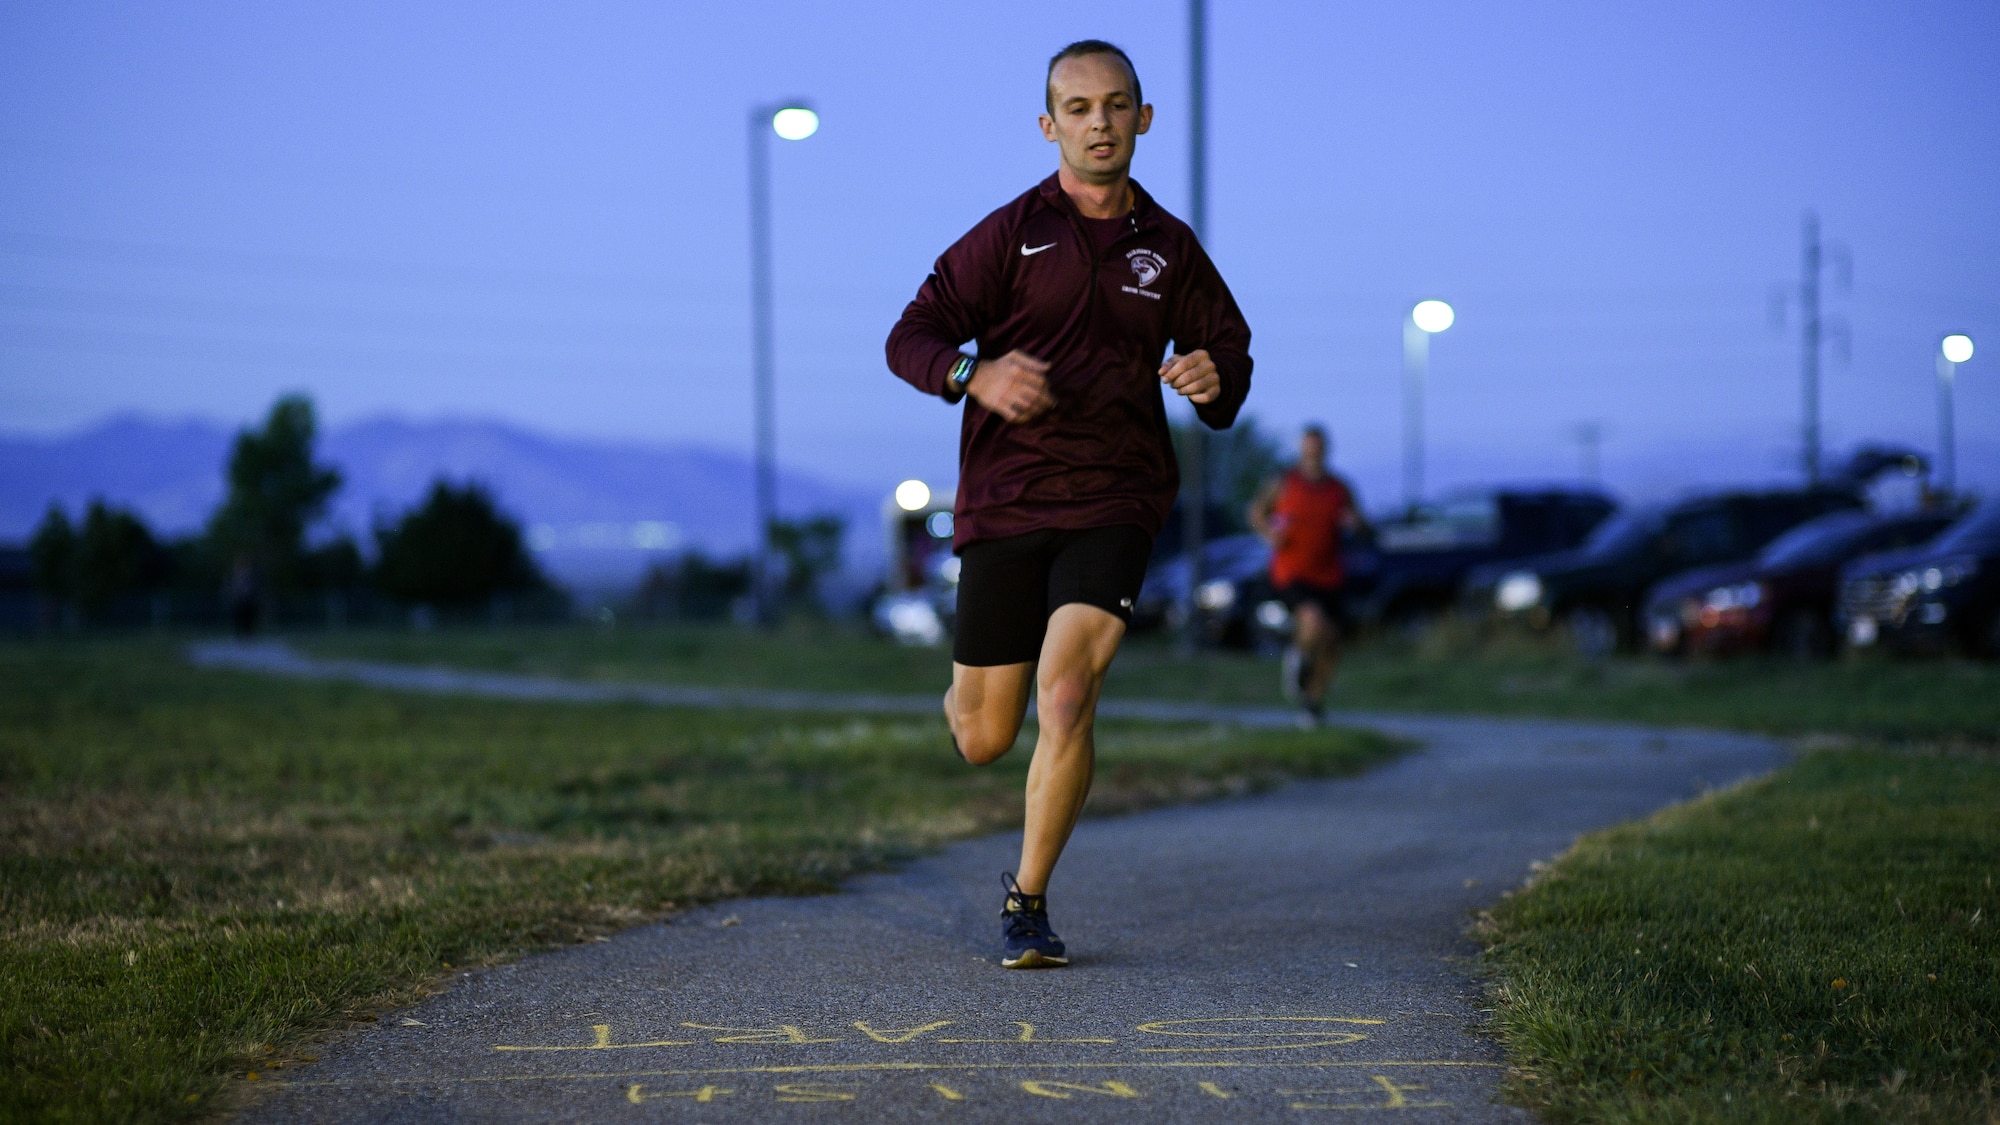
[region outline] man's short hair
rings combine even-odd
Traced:
[[[1049,112],[1054,114],[1052,80],[1054,68],[1062,61],[1097,54],[1108,54],[1116,56],[1124,65],[1131,79],[1132,93],[1135,105],[1143,104],[1140,81],[1133,63],[1123,50],[1110,42],[1096,39],[1086,39],[1069,44],[1050,59],[1045,84],[1045,103]]]
[[[1328,432],[1322,424],[1315,422],[1309,422],[1302,427],[1302,436],[1311,436],[1316,437],[1324,443],[1329,440]]]

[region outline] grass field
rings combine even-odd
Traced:
[[[1485,929],[1494,976],[1495,1025],[1510,1049],[1512,1096],[1558,1122],[1991,1122],[2000,1119],[2000,888],[2000,755],[1876,749],[1813,753],[1771,778],[1588,837],[1527,890],[1505,899]]]
[[[1778,659],[1685,662],[1643,658],[1584,661],[1554,641],[1515,636],[1486,639],[1447,625],[1419,637],[1373,638],[1350,653],[1331,701],[1335,706],[1367,709],[1552,716],[1724,727],[1781,734],[1836,733],[1888,738],[1993,737],[2000,733],[2000,664],[1953,660],[1870,659],[1808,664]],[[948,678],[948,656],[940,651],[904,648],[840,627],[800,623],[777,643],[739,629],[674,627],[524,629],[429,633],[359,632],[306,639],[303,647],[327,655],[602,679],[941,694]],[[1129,642],[1110,672],[1107,696],[1276,704],[1277,663],[1245,654],[1217,652],[1189,662],[1157,635]]]
[[[316,1035],[415,998],[441,974],[588,937],[706,899],[743,894],[820,892],[848,873],[1017,821],[1026,754],[977,772],[950,756],[940,719],[892,720],[446,699],[192,670],[161,639],[0,644],[0,1091],[0,1120],[179,1121],[233,1105],[254,1080],[303,1057]],[[1243,791],[1291,777],[1349,773],[1394,750],[1383,738],[1349,732],[1243,734],[1206,728],[1109,725],[1101,733],[1097,813]],[[775,677],[850,675],[833,653],[807,651],[790,671],[767,645],[768,661],[746,647],[727,658]],[[936,655],[886,651],[937,686]],[[536,635],[559,652],[561,632]]]

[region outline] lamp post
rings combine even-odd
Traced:
[[[1936,359],[1936,370],[1938,382],[1939,438],[1940,474],[1943,492],[1948,499],[1955,491],[1955,438],[1953,397],[1956,366],[1970,359],[1974,350],[1972,338],[1963,334],[1951,334],[1942,339]]]
[[[1205,0],[1188,0],[1189,87],[1189,159],[1190,187],[1188,222],[1199,241],[1206,235],[1206,191],[1207,25]],[[1189,600],[1204,582],[1206,501],[1209,493],[1205,460],[1206,432],[1198,416],[1189,423],[1180,466],[1183,478],[1182,503],[1182,547],[1189,566]],[[1199,649],[1202,639],[1199,617],[1191,607],[1179,641],[1183,653]]]
[[[767,625],[776,617],[770,589],[771,526],[776,509],[774,365],[769,135],[792,141],[807,139],[818,130],[819,116],[799,100],[754,107],[749,114],[749,180],[751,223],[751,282],[753,373],[754,506],[756,523],[752,569],[752,598],[758,623]]]
[[[1454,309],[1443,300],[1429,299],[1420,302],[1413,307],[1404,324],[1404,494],[1406,506],[1412,512],[1421,501],[1424,468],[1423,415],[1424,386],[1427,376],[1430,337],[1449,328],[1455,320]]]

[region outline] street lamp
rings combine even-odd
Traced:
[[[1405,322],[1404,329],[1405,374],[1404,395],[1405,462],[1403,489],[1407,508],[1413,511],[1420,502],[1423,488],[1423,397],[1428,365],[1430,336],[1450,328],[1456,318],[1453,308],[1442,300],[1428,299],[1415,304]]]
[[[800,141],[816,133],[819,123],[818,114],[798,100],[752,108],[749,117],[749,180],[751,223],[751,287],[753,354],[754,503],[756,524],[752,572],[752,596],[757,621],[770,624],[776,613],[770,594],[771,527],[776,509],[774,366],[770,182],[768,140],[772,133],[785,140]]]
[[[1189,97],[1189,164],[1190,184],[1188,222],[1198,241],[1206,237],[1207,16],[1205,0],[1188,0]],[[1205,428],[1197,415],[1188,425],[1180,463],[1182,478],[1182,547],[1189,566],[1188,588],[1191,594],[1203,585],[1207,531],[1205,521],[1209,490],[1205,448],[1208,443]],[[1191,653],[1202,645],[1199,616],[1190,612],[1179,639],[1182,652]]]
[[[1942,491],[1948,499],[1955,491],[1955,443],[1953,397],[1956,366],[1972,358],[1974,348],[1972,338],[1963,334],[1951,334],[1942,339],[1936,361],[1939,402],[1939,454]]]

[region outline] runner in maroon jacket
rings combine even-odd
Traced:
[[[1121,641],[1156,537],[1179,488],[1161,385],[1188,399],[1205,425],[1220,429],[1232,424],[1250,388],[1250,333],[1230,293],[1190,229],[1152,200],[1129,175],[1136,139],[1153,119],[1130,59],[1109,43],[1089,39],[1065,48],[1050,61],[1042,133],[1061,152],[1057,173],[980,222],[945,252],[887,339],[888,366],[918,389],[964,405],[954,545],[961,560],[953,677],[943,705],[958,752],[971,764],[989,764],[1013,747],[1033,687],[1041,732],[1030,764],[1019,878],[1004,875],[1003,965],[1012,969],[1067,964],[1065,948],[1048,925],[1044,891],[1092,783],[1094,716],[1102,679]]]

